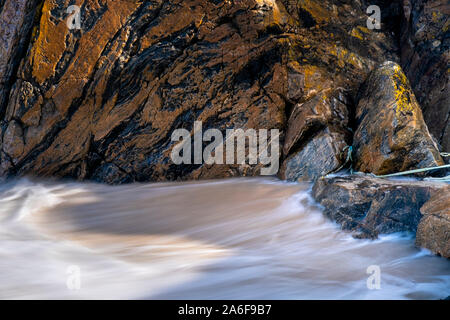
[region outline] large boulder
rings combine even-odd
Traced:
[[[418,227],[416,237],[416,245],[426,248],[437,254],[450,259],[450,185],[447,188],[436,194],[427,202],[423,206],[420,210],[423,216]]]
[[[450,23],[448,18],[450,14],[450,7],[447,0],[403,0],[404,14],[402,23],[401,46],[401,62],[407,76],[410,81],[423,112],[425,120],[431,133],[441,144],[444,151],[450,151],[450,87],[448,67],[450,63],[449,47],[450,43]]]
[[[439,152],[439,148],[431,136],[423,119],[422,113],[408,80],[399,65],[393,62],[385,62],[371,73],[361,89],[356,112],[357,129],[354,136],[353,146],[355,150],[356,160],[355,166],[357,170],[380,175],[420,168],[434,167],[444,164]]]
[[[325,177],[317,180],[313,187],[313,196],[324,208],[324,214],[341,225],[343,229],[353,231],[357,237],[368,238],[375,238],[380,234],[385,234],[404,231],[416,232],[421,216],[420,208],[434,195],[448,190],[448,185],[444,183],[420,181],[387,180],[365,175],[354,175],[343,177]]]
[[[286,113],[288,122],[283,151],[283,163],[280,170],[280,178],[292,181],[313,181],[324,175],[342,168],[347,158],[347,146],[351,141],[351,121],[354,108],[354,98],[361,82],[365,79],[373,68],[387,59],[398,60],[396,42],[392,33],[393,27],[385,23],[392,20],[390,15],[399,12],[397,4],[384,1],[343,3],[342,1],[300,1],[294,2],[286,0],[285,5],[292,17],[300,22],[292,36],[288,53],[287,78],[287,89],[286,98],[288,102]],[[383,16],[381,30],[368,30],[366,8],[373,4],[381,5]]]

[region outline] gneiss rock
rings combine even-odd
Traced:
[[[340,168],[345,160],[344,150],[350,140],[350,131],[347,130],[349,117],[347,106],[344,99],[344,93],[328,89],[321,92],[306,102],[297,104],[294,109],[289,119],[283,150],[283,154],[286,156],[290,154],[284,162],[280,171],[280,175],[282,179],[293,181],[313,181],[322,176],[332,172]]]
[[[448,185],[444,183],[421,181],[390,180],[377,178],[365,175],[353,175],[344,177],[329,177],[318,179],[313,187],[313,196],[324,208],[324,214],[341,225],[343,229],[354,231],[358,237],[369,238],[375,238],[380,234],[385,234],[404,231],[416,232],[421,216],[420,209],[433,195],[448,190]]]
[[[12,81],[15,75],[16,69],[19,65],[21,56],[26,49],[33,24],[38,0],[2,0],[0,3],[0,89],[0,119],[1,121],[6,107],[5,107]]]
[[[288,157],[284,162],[281,168],[280,173],[282,179],[290,181],[314,181],[321,177],[333,172],[341,167],[345,160],[344,150],[347,145],[344,134],[337,132],[332,132],[326,129],[315,136],[309,141],[297,152]]]
[[[174,129],[183,128],[191,132],[194,121],[203,121],[205,129],[284,129],[294,106],[306,102],[325,90],[341,88],[352,97],[373,67],[386,60],[399,60],[395,38],[388,27],[373,31],[366,28],[366,2],[333,0],[310,0],[306,1],[272,0],[210,1],[204,0],[150,1],[80,0],[81,30],[67,27],[69,1],[44,0],[40,17],[33,26],[32,37],[20,56],[14,55],[18,68],[12,84],[0,134],[0,176],[23,175],[52,176],[94,180],[110,183],[206,178],[259,174],[254,166],[199,165],[179,166],[171,162],[170,154],[175,144],[170,140]],[[293,154],[302,150],[296,146],[307,146],[313,138],[327,133],[321,128],[294,142]],[[328,134],[341,133],[343,128],[336,129],[327,123]],[[314,159],[324,163],[329,154],[316,154]],[[6,30],[10,21],[1,19],[0,30]],[[339,147],[344,139],[337,135],[333,144]],[[0,11],[8,4],[19,1],[0,1]],[[329,171],[325,166],[318,173]]]
[[[438,147],[430,135],[423,118],[421,110],[411,89],[408,81],[400,66],[393,62],[386,62],[373,71],[361,89],[360,96],[356,111],[357,129],[355,133],[353,145],[356,155],[356,169],[363,172],[373,173],[378,175],[443,165],[444,163],[439,153]]]
[[[449,50],[450,42],[450,25],[449,21],[450,7],[447,0],[403,0],[404,14],[402,24],[401,47],[401,62],[407,76],[410,81],[423,112],[425,121],[431,134],[440,142],[444,151],[450,150],[450,75],[448,71],[450,60]]]
[[[423,215],[417,230],[416,239],[416,245],[430,250],[435,253],[447,258],[450,258],[450,185],[448,187],[435,195],[427,202],[424,205],[420,210]]]

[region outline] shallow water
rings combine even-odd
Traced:
[[[411,235],[397,234],[383,237],[375,241],[354,239],[324,217],[309,195],[309,185],[289,184],[272,179],[232,179],[228,180],[187,183],[155,184],[138,184],[114,187],[94,184],[18,181],[0,185],[0,299],[94,299],[397,299],[441,299],[450,295],[450,262],[415,248]],[[381,271],[381,289],[369,290],[367,286],[367,268],[372,265],[379,266]]]

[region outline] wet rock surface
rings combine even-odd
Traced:
[[[328,89],[315,95],[315,96],[306,102],[297,104],[294,108],[288,122],[284,146],[283,147],[283,154],[288,156],[281,168],[280,175],[282,179],[293,181],[313,181],[340,168],[344,162],[345,158],[345,154],[344,150],[351,141],[351,133],[348,128],[349,126],[349,116],[348,103],[343,92]]]
[[[344,230],[353,231],[357,237],[368,238],[375,238],[380,234],[387,234],[397,232],[407,231],[415,233],[422,217],[421,209],[430,198],[437,194],[448,194],[449,186],[444,183],[421,181],[415,181],[387,180],[364,175],[353,175],[344,177],[327,177],[317,180],[313,188],[313,196],[324,208],[325,215],[340,224]]]
[[[371,173],[379,175],[405,171],[409,170],[439,166],[444,164],[440,154],[438,146],[431,136],[423,119],[422,113],[408,80],[399,65],[393,62],[386,62],[373,71],[363,86],[359,95],[359,100],[356,110],[356,117],[357,129],[354,136],[353,145],[355,149],[355,166],[358,171]]]
[[[329,217],[360,236],[373,238],[382,233],[418,230],[418,244],[444,256],[448,256],[448,198],[433,198],[437,193],[449,194],[444,184],[413,181],[389,181],[366,176],[321,178],[340,169],[346,163],[349,146],[353,146],[356,170],[384,174],[444,164],[438,150],[450,152],[449,51],[448,4],[442,0],[367,1],[321,0],[247,0],[227,1],[203,0],[145,1],[123,0],[0,0],[0,177],[31,175],[91,180],[113,184],[134,182],[216,178],[259,175],[260,165],[175,165],[169,157],[174,146],[171,136],[175,129],[186,129],[193,135],[194,121],[201,121],[204,129],[280,129],[281,135],[280,178],[293,181],[316,181],[313,192]],[[371,5],[380,5],[382,16],[381,29],[369,30],[366,9]],[[68,24],[71,4],[80,7],[80,28]]]
[[[423,216],[418,227],[416,238],[416,245],[430,250],[436,254],[438,254],[446,258],[450,258],[450,185],[448,187],[435,195],[428,201],[423,206],[420,210]]]
[[[331,132],[327,129],[316,136],[311,140],[298,152],[288,157],[283,164],[280,173],[282,179],[290,181],[314,181],[321,177],[334,172],[341,167],[345,160],[345,154],[343,151],[347,146],[344,135],[338,132]]]
[[[348,109],[352,109],[352,98],[373,67],[386,60],[399,60],[397,43],[388,24],[380,30],[367,30],[367,1],[358,2],[309,0],[300,2],[267,0],[217,1],[196,0],[178,1],[136,1],[80,0],[81,29],[69,29],[67,9],[73,2],[44,0],[38,9],[39,13],[26,52],[16,62],[19,67],[8,94],[1,130],[0,176],[33,175],[89,179],[110,183],[208,178],[259,174],[257,167],[192,165],[178,166],[171,162],[170,153],[174,145],[170,138],[174,129],[183,128],[191,132],[194,121],[202,121],[205,129],[214,128],[222,131],[229,128],[280,129],[284,139],[289,119],[298,119],[292,111],[320,99],[323,92],[331,94],[324,108],[314,107],[321,114],[318,125],[297,125],[289,132],[290,146],[282,160],[299,153],[316,138],[328,134],[334,140],[331,145],[345,145],[348,133]],[[310,160],[326,164],[306,176],[313,178],[337,166],[339,159],[330,166],[326,159],[329,155],[315,152]],[[330,141],[325,139],[322,148],[329,149]],[[314,117],[309,111],[302,111],[310,119]],[[386,1],[375,1],[383,7]],[[2,12],[10,1],[5,1]],[[292,176],[304,175],[299,171]]]

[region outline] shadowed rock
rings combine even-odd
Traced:
[[[317,180],[313,188],[313,196],[324,208],[324,214],[341,225],[343,229],[354,231],[358,237],[369,238],[375,238],[380,234],[385,234],[404,231],[416,232],[421,217],[420,208],[434,195],[448,190],[448,186],[444,183],[417,181],[386,180],[362,175],[354,175],[345,177],[328,177]]]
[[[319,99],[322,92],[330,92],[329,106],[316,106],[325,127],[295,124],[289,132],[292,145],[283,159],[302,151],[314,138],[326,134],[339,140],[321,139],[326,144],[320,150],[338,150],[346,139],[346,109],[354,107],[346,100],[355,94],[361,83],[375,66],[386,60],[398,60],[398,48],[389,26],[383,26],[382,30],[367,30],[366,1],[349,3],[338,0],[311,0],[299,2],[275,0],[210,1],[204,0],[150,1],[80,0],[81,28],[69,30],[67,9],[74,1],[44,0],[39,20],[34,23],[28,46],[15,60],[18,69],[13,79],[0,134],[0,176],[36,175],[90,179],[109,183],[226,177],[241,175],[256,175],[260,172],[256,166],[216,165],[175,165],[169,157],[174,145],[170,136],[175,129],[184,128],[192,133],[193,121],[203,121],[203,129],[280,129],[283,139],[288,119],[301,119],[291,114],[295,106]],[[316,177],[338,166],[338,160],[328,163],[330,154],[338,153],[314,153],[310,147],[304,153],[313,156],[310,161],[325,164],[309,176]],[[315,115],[307,112],[305,120],[311,120]],[[334,105],[333,98],[340,100]]]
[[[402,25],[401,46],[401,62],[407,76],[410,81],[423,112],[425,121],[431,134],[440,142],[444,151],[450,151],[450,74],[448,70],[450,62],[449,48],[450,44],[450,6],[447,0],[403,0],[404,14]]]
[[[0,121],[5,111],[7,101],[11,85],[14,81],[15,72],[28,45],[30,33],[36,13],[36,7],[39,0],[5,0],[0,2],[0,92]]]
[[[289,119],[283,150],[285,156],[291,154],[283,163],[280,173],[282,179],[293,181],[313,181],[322,176],[332,172],[340,168],[345,160],[344,150],[350,140],[351,133],[348,129],[349,113],[347,108],[348,102],[345,98],[345,94],[340,91],[325,90],[316,95],[305,103],[301,103],[296,105]]]

